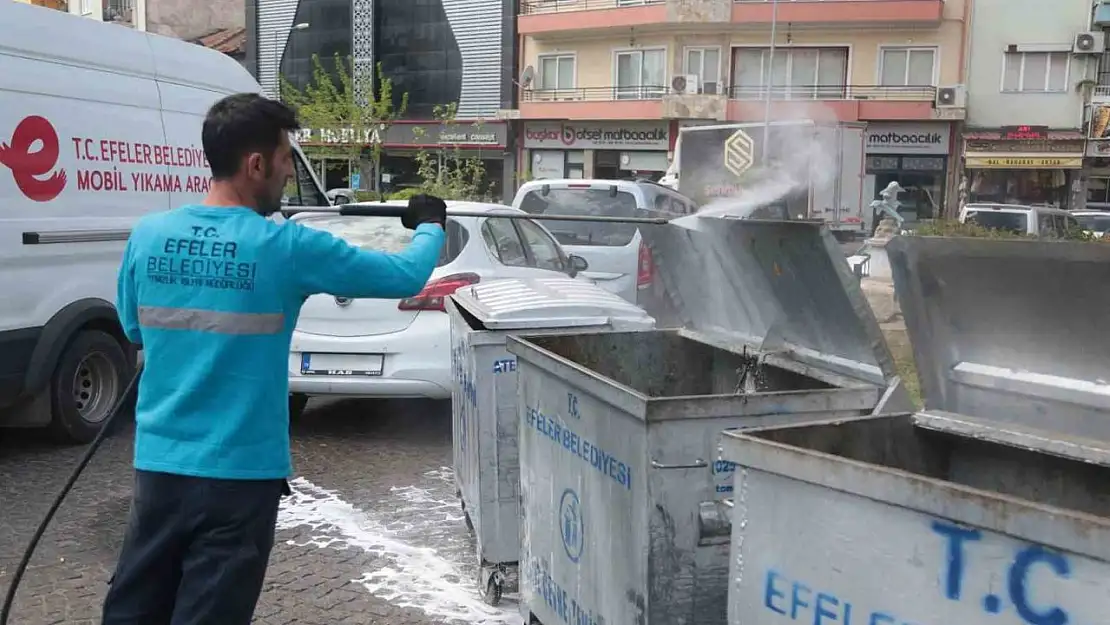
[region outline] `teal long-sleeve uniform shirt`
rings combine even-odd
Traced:
[[[436,265],[445,237],[439,224],[419,225],[408,248],[395,255],[360,249],[330,234],[291,222],[277,224],[244,207],[210,207],[193,205],[146,216],[137,223],[127,243],[118,278],[117,308],[123,329],[131,342],[143,345],[145,364],[139,384],[136,414],[135,467],[140,470],[222,479],[277,479],[291,475],[288,423],[288,363],[291,338],[301,306],[309,295],[324,293],[353,298],[398,298],[416,295],[425,285]]]

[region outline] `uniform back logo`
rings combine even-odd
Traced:
[[[39,202],[47,202],[56,198],[66,186],[67,176],[64,170],[57,169],[60,147],[57,132],[49,121],[41,116],[34,115],[23,118],[16,126],[9,143],[0,143],[0,163],[10,170],[17,187],[28,199]]]

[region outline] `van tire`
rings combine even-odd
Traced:
[[[55,437],[62,442],[82,444],[92,442],[118,403],[131,375],[131,367],[125,351],[116,338],[107,332],[96,330],[82,330],[74,336],[63,351],[51,376],[50,385],[52,416],[50,428]]]
[[[290,422],[298,420],[302,415],[305,409],[309,399],[309,395],[298,393],[289,393],[289,414]]]

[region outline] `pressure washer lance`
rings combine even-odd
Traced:
[[[488,217],[536,220],[617,223],[624,223],[650,225],[666,225],[671,221],[665,218],[643,217],[620,217],[595,215],[531,214],[522,212],[472,211],[448,208],[447,215],[457,217]],[[300,213],[336,214],[346,216],[381,217],[403,217],[407,209],[402,205],[367,202],[361,202],[327,207],[283,207],[282,214],[287,217]]]
[[[48,526],[62,503],[91,459],[111,430],[112,424],[133,392],[137,392],[137,383],[142,371],[142,365],[140,364],[111,412],[103,422],[100,430],[83,455],[64,485],[55,498],[51,506],[37,528],[24,552],[21,560],[14,571],[3,605],[0,609],[0,625],[7,625],[18,587],[26,571],[32,556]]]

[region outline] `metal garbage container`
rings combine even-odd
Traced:
[[[882,416],[723,434],[725,457],[737,463],[728,608],[730,625],[780,625],[788,622],[851,625],[1082,625],[1108,622],[1110,601],[1110,445],[1098,440],[1060,438],[1025,427],[942,413]]]
[[[587,281],[564,278],[500,279],[459,290],[445,303],[451,322],[452,365],[454,374],[453,402],[453,462],[455,479],[467,523],[475,534],[479,561],[479,586],[487,603],[496,604],[504,591],[516,591],[520,512],[519,491],[517,379],[516,358],[504,348],[508,334],[523,331],[532,334],[652,329],[655,321],[639,307]]]
[[[787,620],[818,623],[946,625],[1060,625],[1110,622],[1110,345],[1102,339],[1100,312],[1110,306],[1110,245],[1040,241],[993,241],[909,236],[893,239],[887,248],[895,286],[914,350],[926,410],[916,413],[724,433],[725,458],[738,464],[733,527],[728,621],[735,625],[778,625]]]
[[[1026,425],[1059,433],[1110,440],[1110,346],[1101,312],[1110,309],[1110,244],[1021,240],[993,240],[909,236],[892,239],[887,248],[896,291],[914,353],[926,408]]]
[[[726,622],[730,480],[734,466],[719,455],[719,433],[726,428],[817,421],[831,417],[867,415],[884,406],[908,404],[877,324],[834,238],[822,224],[811,222],[763,222],[709,218],[692,230],[676,225],[643,230],[668,294],[686,323],[682,329],[578,335],[510,336],[507,349],[518,357],[522,510],[521,533],[521,608],[525,623],[616,623],[714,625]]]

